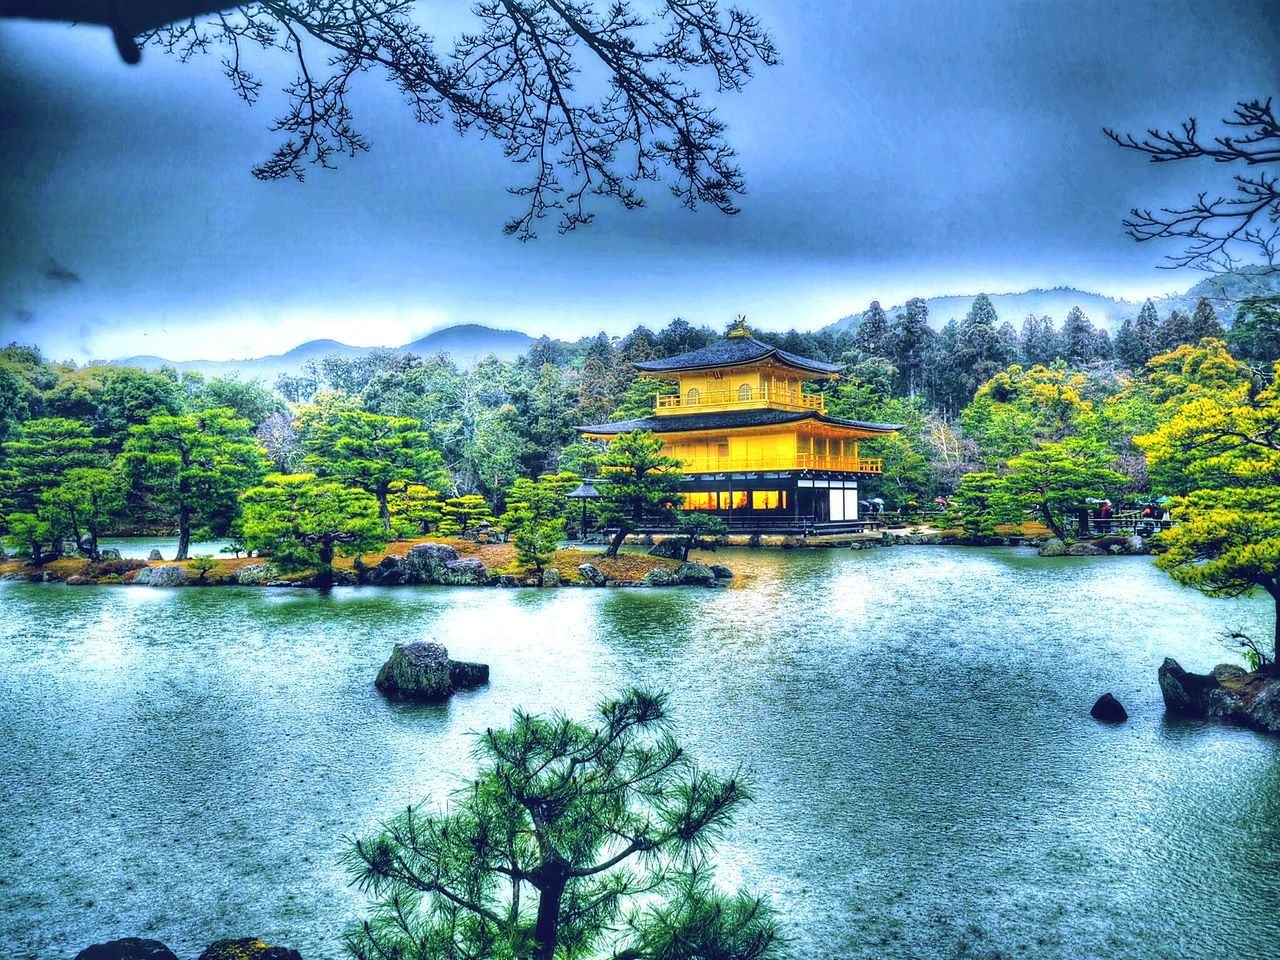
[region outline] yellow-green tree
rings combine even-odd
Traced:
[[[1186,492],[1175,500],[1173,515],[1181,524],[1159,536],[1165,549],[1156,562],[1183,585],[1194,587],[1211,596],[1237,596],[1261,587],[1273,597],[1277,609],[1276,642],[1280,648],[1280,391],[1274,381],[1263,390],[1248,382],[1214,391],[1205,391],[1178,405],[1173,414],[1150,433],[1136,439],[1147,455],[1153,473],[1175,492]],[[1195,348],[1217,352],[1217,346]]]
[[[433,532],[441,522],[443,502],[438,491],[423,484],[402,484],[393,485],[388,498],[388,504],[393,533],[400,538],[419,537]]]
[[[334,558],[338,554],[357,556],[385,542],[376,499],[366,491],[309,474],[271,474],[259,485],[245,492],[243,499],[242,540],[244,547],[270,556],[275,564],[286,570],[315,570],[319,585],[326,586],[332,582]]]
[[[556,476],[543,476],[535,480],[521,478],[515,481],[507,496],[507,509],[499,520],[514,541],[518,560],[541,573],[545,564],[552,558],[559,542],[564,536],[565,518],[568,502],[565,497],[566,489]]]
[[[357,410],[336,408],[307,422],[303,438],[304,468],[320,476],[336,478],[361,487],[376,498],[384,530],[389,532],[392,527],[389,499],[397,485],[417,483],[440,487],[447,479],[442,459],[432,445],[432,439],[418,420],[380,415]]]
[[[477,493],[446,499],[441,508],[442,516],[438,526],[438,533],[443,536],[464,536],[483,522],[491,522],[494,518],[489,504]]]
[[[1083,504],[1089,498],[1099,498],[1107,495],[1109,488],[1123,484],[1127,480],[1124,476],[1107,468],[1105,455],[1098,446],[1078,438],[1071,438],[1061,443],[1046,443],[1009,460],[1008,471],[995,489],[997,493],[1023,509],[1035,512],[1058,538],[1065,540],[1064,515],[1067,510]]]

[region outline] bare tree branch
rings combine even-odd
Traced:
[[[1189,267],[1215,272],[1230,271],[1241,264],[1239,253],[1244,248],[1261,255],[1266,266],[1276,268],[1280,249],[1280,180],[1274,172],[1264,170],[1234,176],[1235,194],[1213,197],[1205,191],[1185,207],[1162,208],[1158,211],[1134,207],[1123,222],[1127,233],[1138,242],[1162,239],[1180,239],[1188,242],[1183,252],[1168,256],[1168,267]],[[1103,132],[1120,147],[1146,155],[1154,164],[1205,158],[1217,163],[1240,163],[1250,167],[1280,164],[1280,126],[1270,99],[1241,101],[1223,124],[1242,133],[1227,132],[1205,141],[1194,117],[1182,123],[1179,130],[1149,129],[1142,139],[1108,129]]]

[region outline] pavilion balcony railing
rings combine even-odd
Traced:
[[[682,470],[688,473],[709,473],[753,471],[806,470],[827,470],[866,474],[883,474],[883,458],[861,458],[798,453],[789,457],[776,455],[754,456],[694,457],[678,455],[682,462]]]
[[[655,400],[655,412],[659,414],[682,413],[735,409],[752,409],[770,406],[825,412],[825,397],[821,394],[807,394],[800,391],[766,386],[758,389],[731,391],[722,391],[677,395],[658,395]]]

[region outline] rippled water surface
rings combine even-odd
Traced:
[[[750,767],[757,799],[721,848],[721,878],[768,892],[784,913],[799,958],[991,957],[1084,958],[1273,957],[1280,932],[1280,742],[1221,726],[1164,720],[1154,671],[1166,654],[1200,670],[1226,658],[1215,636],[1228,625],[1267,635],[1269,612],[1261,600],[1212,601],[1173,586],[1143,558],[1041,560],[1022,551],[899,548],[863,552],[731,553],[740,580],[730,591],[340,589],[325,597],[304,590],[96,588],[0,583],[0,956],[69,959],[83,945],[126,934],[159,937],[188,959],[217,936],[253,934],[300,949],[307,960],[339,957],[338,932],[362,907],[337,863],[344,841],[414,800],[443,796],[472,772],[470,731],[506,723],[513,706],[585,715],[596,701],[630,683],[670,689],[679,738],[709,764]],[[371,684],[393,641],[418,638],[442,640],[456,657],[490,662],[493,684],[436,709],[388,705]],[[1087,716],[1094,697],[1110,689],[1133,715],[1122,727],[1101,726]]]

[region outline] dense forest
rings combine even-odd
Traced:
[[[600,470],[602,447],[576,439],[574,425],[644,416],[664,384],[636,376],[632,363],[697,349],[723,333],[676,319],[656,333],[641,326],[620,339],[603,334],[571,343],[541,339],[513,363],[490,358],[464,370],[444,355],[425,357],[376,350],[357,358],[330,356],[272,384],[112,366],[50,363],[34,348],[12,345],[0,351],[0,491],[8,543],[22,552],[60,551],[67,540],[91,554],[103,532],[177,530],[183,556],[193,535],[236,535],[247,513],[297,509],[299,495],[330,505],[352,487],[368,498],[344,501],[349,511],[369,513],[388,536],[457,531],[503,512],[516,485],[544,475],[587,476]],[[827,411],[837,416],[903,424],[901,434],[876,442],[886,470],[865,491],[907,511],[958,491],[974,502],[983,482],[1005,477],[1021,455],[1050,451],[1101,470],[1085,486],[1112,497],[1143,496],[1154,490],[1147,459],[1136,440],[1165,422],[1160,410],[1205,390],[1265,386],[1280,350],[1280,315],[1274,299],[1245,299],[1228,330],[1205,299],[1188,316],[1176,310],[1161,318],[1150,301],[1112,337],[1074,308],[1059,327],[1050,317],[1026,317],[1018,327],[999,318],[987,296],[977,296],[965,317],[933,329],[923,300],[913,299],[893,318],[874,302],[850,329],[754,335],[791,352],[846,365],[842,377],[810,388],[826,392]],[[290,475],[324,482],[318,493],[280,484]],[[1168,477],[1156,479],[1160,493],[1185,493]]]

